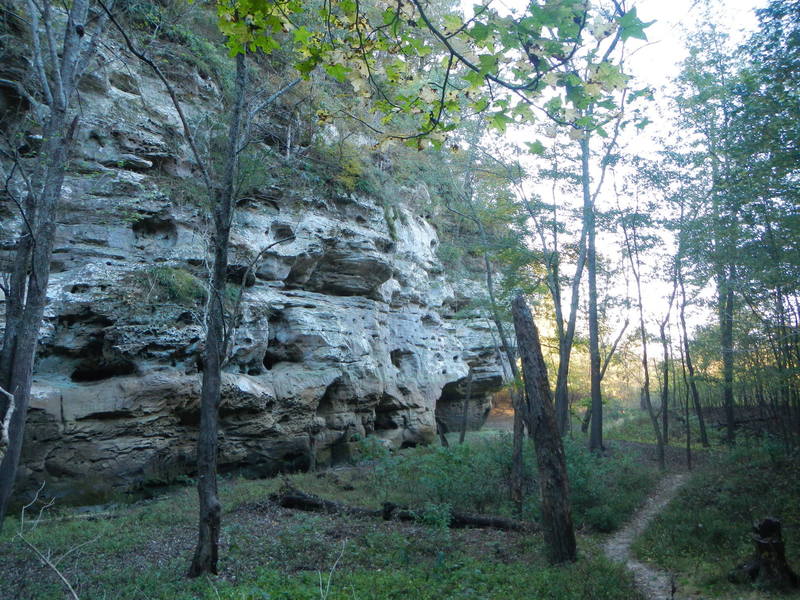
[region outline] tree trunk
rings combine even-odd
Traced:
[[[469,373],[466,396],[462,404],[462,412],[461,425],[459,439],[459,444],[463,444],[465,440],[468,420],[469,408],[469,403],[471,400],[472,392],[473,376],[471,372]]]
[[[733,267],[729,267],[731,271],[727,276],[723,275],[720,282],[719,305],[719,316],[721,336],[721,350],[723,365],[723,402],[726,420],[726,441],[729,445],[733,445],[735,441],[735,428],[733,382],[734,372],[733,341],[734,293],[732,285],[733,273]]]
[[[667,338],[665,330],[666,320],[660,324],[660,336],[663,354],[662,375],[663,380],[661,394],[661,401],[662,423],[663,431],[662,435],[664,444],[668,445],[669,435],[669,351]],[[667,318],[670,316],[668,312]]]
[[[687,303],[685,288],[681,271],[679,269],[678,274],[678,279],[682,297],[680,309],[679,313],[682,333],[683,333],[683,348],[688,376],[689,388],[691,393],[693,404],[698,421],[701,442],[704,447],[709,447],[709,442],[695,379],[694,367],[691,358],[685,316],[685,310]]]
[[[525,386],[528,399],[528,409],[537,458],[541,499],[542,524],[550,562],[555,564],[576,561],[576,544],[571,514],[568,477],[562,441],[556,423],[546,368],[540,346],[538,331],[522,295],[517,295],[512,304],[512,311],[516,333],[518,350],[521,356]]]
[[[642,306],[641,291],[639,291],[640,324],[641,332],[642,350],[643,354],[642,359],[642,364],[644,372],[643,394],[643,398],[655,432],[657,447],[659,465],[661,469],[665,469],[666,465],[664,444],[657,417],[653,408],[650,396],[650,384],[649,371],[645,325]]]
[[[421,511],[408,509],[389,502],[384,503],[382,509],[371,509],[324,499],[289,486],[285,486],[278,492],[270,495],[269,500],[285,508],[328,514],[340,514],[359,517],[380,518],[387,521],[391,520],[409,522],[419,521]],[[514,531],[531,533],[537,530],[537,525],[497,516],[489,516],[452,511],[447,525],[451,528],[490,528],[505,531]]]
[[[450,446],[446,436],[447,430],[446,432],[446,427],[444,423],[441,419],[437,418],[435,420],[437,431],[440,441],[441,445],[446,448]]]
[[[754,524],[751,537],[754,545],[755,553],[750,560],[736,567],[728,576],[729,580],[734,583],[756,583],[761,589],[780,591],[790,591],[800,587],[800,579],[792,570],[787,561],[785,554],[785,545],[782,537],[780,521],[770,518],[766,518]]]
[[[579,302],[580,283],[586,261],[587,250],[586,245],[586,229],[584,225],[579,244],[579,253],[571,291],[570,310],[566,329],[559,338],[559,364],[557,373],[555,402],[557,423],[561,434],[565,434],[569,427],[569,395],[568,382],[570,361],[576,327]],[[560,302],[560,290],[558,295],[553,294],[554,301]],[[589,193],[587,176],[587,186],[584,190],[584,195]],[[555,277],[559,274],[556,270]]]
[[[582,419],[581,426],[581,430],[584,434],[588,432],[591,421],[592,411],[591,403],[587,408]]]
[[[213,242],[214,258],[208,312],[206,320],[207,331],[204,356],[202,387],[200,404],[201,418],[197,447],[199,514],[199,534],[194,556],[188,572],[188,577],[196,577],[205,573],[217,573],[217,567],[221,509],[217,491],[218,411],[220,400],[222,362],[225,356],[226,336],[224,300],[227,275],[229,240],[233,211],[238,160],[240,131],[244,112],[246,77],[245,55],[241,53],[236,56],[236,84],[233,111],[231,115],[227,153],[222,184],[217,194],[214,209],[214,233]]]
[[[590,183],[589,166],[590,151],[588,137],[584,136],[580,142],[582,171],[581,175],[584,203],[583,214],[587,235],[588,306],[591,397],[592,416],[589,446],[592,451],[601,451],[603,447],[603,413],[600,376],[601,362],[599,343],[598,302],[597,281],[595,208],[591,199],[589,187]]]
[[[664,441],[657,417],[653,408],[650,395],[650,377],[646,328],[643,307],[643,299],[641,285],[641,267],[637,231],[634,226],[632,233],[633,240],[629,235],[627,228],[623,220],[622,227],[629,260],[636,285],[640,326],[640,336],[642,347],[642,364],[644,376],[642,398],[653,426],[656,439],[659,465],[662,470],[666,468]]]
[[[522,417],[523,409],[521,405],[522,402],[519,391],[515,389],[512,393],[512,401],[514,408],[512,451],[511,492],[511,499],[517,516],[521,516],[524,503],[524,470],[523,455],[524,433],[524,425]]]
[[[689,400],[690,392],[686,366],[683,350],[683,341],[679,338],[679,345],[682,372],[685,388],[685,393],[686,397],[684,407],[684,414],[686,429],[686,457],[688,470],[692,470],[691,436],[690,410],[689,407],[690,402]]]
[[[69,152],[77,125],[77,116],[70,120],[69,109],[76,84],[94,51],[97,37],[104,29],[105,19],[97,21],[93,35],[88,35],[84,28],[89,12],[89,0],[75,0],[70,6],[64,29],[63,45],[59,52],[44,53],[40,38],[43,28],[47,47],[56,48],[55,19],[47,3],[41,12],[30,1],[28,5],[33,58],[41,94],[50,111],[44,130],[45,137],[24,203],[23,222],[6,300],[5,329],[0,357],[0,386],[13,395],[14,413],[7,414],[11,407],[10,399],[0,399],[0,422],[8,422],[8,444],[0,462],[0,529],[3,522],[16,477],[24,437],[38,337],[46,302],[52,252],[56,230],[57,213]],[[44,19],[46,27],[39,27],[39,15]]]

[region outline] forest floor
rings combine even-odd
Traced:
[[[419,520],[409,523],[331,514],[317,514],[284,508],[269,499],[285,479],[253,480],[222,478],[220,488],[223,510],[219,576],[189,580],[184,577],[196,538],[196,492],[190,485],[153,500],[97,507],[47,509],[40,523],[28,521],[23,535],[54,562],[82,599],[155,600],[451,600],[645,600],[670,598],[673,578],[680,598],[751,599],[770,597],[752,586],[734,586],[726,581],[727,571],[748,555],[747,531],[753,516],[771,513],[783,519],[790,563],[800,556],[800,487],[796,460],[767,445],[742,447],[736,451],[694,452],[695,471],[686,473],[684,448],[677,444],[667,447],[668,476],[660,475],[654,445],[609,434],[603,457],[587,452],[581,435],[565,439],[579,549],[578,563],[560,567],[548,566],[541,534],[484,529],[450,529],[442,525],[450,509],[491,515],[514,516],[506,500],[506,469],[510,455],[509,435],[500,431],[470,432],[467,444],[408,449],[394,454],[366,440],[360,464],[286,476],[294,488],[345,504],[375,508],[387,500],[417,508]],[[0,599],[57,600],[69,597],[55,572],[42,564],[18,535],[19,517],[9,519],[0,537]],[[535,522],[538,516],[536,481],[527,481],[528,503],[519,518]],[[535,473],[532,448],[526,447],[526,472]]]

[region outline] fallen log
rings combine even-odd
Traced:
[[[418,521],[421,513],[392,503],[384,503],[382,509],[372,509],[350,505],[325,499],[309,494],[290,486],[284,486],[279,492],[268,496],[271,501],[285,508],[330,514],[340,514],[360,517],[379,518],[384,520],[409,521]],[[519,521],[503,517],[476,515],[452,510],[450,517],[449,528],[488,528],[506,531],[534,532],[538,530],[536,524]]]

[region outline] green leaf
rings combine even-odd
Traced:
[[[537,140],[533,142],[526,142],[526,144],[530,153],[536,155],[543,155],[545,151],[545,147],[541,141]]]
[[[489,125],[500,132],[504,133],[508,124],[513,123],[513,119],[508,116],[502,111],[497,112],[492,114],[489,120]]]
[[[293,35],[295,43],[296,42],[304,45],[308,43],[310,38],[311,38],[312,34],[304,25],[294,30]]]
[[[349,73],[350,69],[343,65],[339,64],[328,64],[324,66],[325,71],[332,77],[338,81],[342,82],[346,80],[347,74]]]
[[[640,20],[637,15],[637,9],[633,7],[617,20],[620,28],[620,38],[624,41],[630,38],[645,40],[648,38],[643,30],[651,25],[656,21],[651,21],[647,23]]]
[[[479,63],[480,71],[482,75],[492,72],[497,68],[498,62],[498,57],[493,54],[483,54],[478,57],[479,59]]]
[[[452,33],[458,30],[463,24],[463,20],[458,16],[453,14],[449,14],[444,17],[444,24],[445,28],[448,33]]]
[[[476,112],[482,112],[487,108],[489,104],[488,100],[484,99],[480,99],[469,106]]]
[[[464,75],[463,78],[469,84],[472,89],[476,89],[480,88],[483,84],[484,80],[484,76],[480,73],[475,71],[470,71]]]
[[[481,42],[487,39],[490,31],[488,26],[482,23],[476,23],[473,27],[468,30],[468,35],[477,42]]]

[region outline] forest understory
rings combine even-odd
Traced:
[[[695,451],[693,472],[685,470],[685,449],[676,444],[667,447],[668,472],[659,472],[653,445],[622,439],[611,439],[603,459],[590,454],[582,438],[566,439],[574,515],[578,531],[579,561],[567,567],[548,566],[541,534],[490,529],[448,529],[450,510],[515,517],[535,524],[538,510],[535,481],[526,481],[527,498],[520,516],[507,501],[507,470],[510,466],[510,436],[501,430],[491,429],[470,434],[463,445],[409,449],[393,454],[365,441],[358,464],[265,480],[230,479],[222,482],[221,493],[225,508],[221,547],[224,558],[219,576],[188,580],[183,577],[195,532],[196,496],[189,486],[152,500],[74,508],[56,505],[39,514],[40,505],[27,509],[23,537],[53,562],[82,599],[106,598],[311,599],[458,598],[649,599],[674,598],[756,599],[771,595],[755,586],[729,584],[726,574],[751,553],[747,534],[752,520],[768,514],[782,519],[789,563],[797,565],[800,554],[800,485],[794,465],[766,441],[743,443],[735,450]],[[71,597],[54,571],[39,560],[19,535],[19,515],[10,518],[0,545],[0,598],[52,600]],[[413,508],[418,518],[412,523],[285,509],[269,499],[287,483],[296,489],[351,506],[378,507],[387,500]],[[653,522],[630,536],[628,520],[641,520],[643,506],[660,505],[647,516]],[[648,426],[643,417],[635,414],[610,436],[634,432]],[[630,568],[633,561],[640,566],[638,588]],[[678,493],[665,509],[664,493]]]

